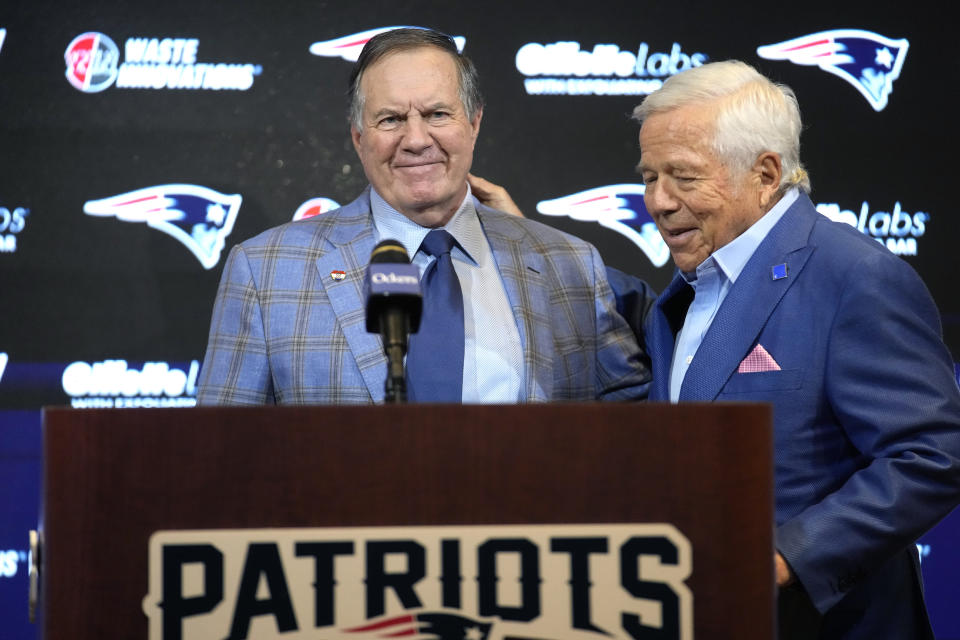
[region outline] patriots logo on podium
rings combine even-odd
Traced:
[[[586,190],[554,199],[542,201],[537,204],[537,211],[542,214],[556,216],[567,216],[576,220],[597,222],[603,226],[624,235],[643,251],[654,266],[660,267],[667,263],[669,256],[669,249],[663,240],[651,216],[647,211],[643,201],[644,185],[636,184],[616,184]]]
[[[402,28],[423,29],[425,27],[409,26],[389,26],[369,30],[329,40],[315,42],[309,48],[310,53],[318,56],[331,57],[339,57],[351,62],[356,62],[365,44],[373,37],[384,32]],[[463,35],[451,37],[456,44],[458,51],[462,53],[466,39]]]
[[[375,638],[414,637],[425,640],[487,640],[492,623],[484,623],[460,615],[443,613],[419,613],[415,615],[404,615],[356,627],[344,629],[345,633],[356,634],[356,639]]]
[[[211,269],[218,263],[227,236],[231,233],[243,197],[238,194],[226,195],[203,186],[184,184],[168,184],[149,187],[101,199],[85,202],[83,210],[89,216],[114,216],[123,221],[144,223],[175,238],[187,247],[206,269]]]
[[[763,58],[773,60],[788,60],[799,65],[814,65],[845,80],[857,89],[878,113],[886,107],[893,83],[898,78],[910,43],[905,39],[894,40],[869,31],[852,29],[839,29],[819,32],[774,44],[758,47],[757,54]]]

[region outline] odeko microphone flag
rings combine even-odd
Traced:
[[[385,402],[406,402],[404,359],[407,349],[409,334],[418,330],[422,311],[422,298],[418,269],[411,264],[405,248],[397,240],[383,240],[373,249],[364,284],[364,296],[366,303],[366,328],[368,332],[381,334],[388,363],[388,370],[385,385]]]

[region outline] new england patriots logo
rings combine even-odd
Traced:
[[[758,47],[757,53],[760,57],[772,60],[788,60],[799,65],[814,65],[845,80],[857,89],[878,113],[886,107],[893,83],[899,76],[909,45],[907,39],[893,40],[869,31],[850,29],[841,29],[815,33],[779,43]]]
[[[541,201],[537,205],[537,211],[543,215],[568,216],[576,220],[597,222],[603,226],[624,235],[643,251],[655,267],[662,267],[669,260],[669,249],[661,237],[654,221],[646,209],[643,201],[644,185],[634,184],[615,184],[587,190],[550,200]]]
[[[373,623],[343,630],[349,634],[355,634],[357,640],[363,639],[405,637],[426,640],[487,640],[491,624],[477,621],[460,615],[440,613],[421,613],[414,615],[405,615],[380,621]]]
[[[185,184],[166,184],[141,189],[103,199],[87,201],[84,205],[84,213],[93,216],[114,216],[121,220],[129,222],[142,222],[177,239],[189,249],[206,269],[211,269],[218,263],[226,238],[232,230],[243,197],[237,194],[227,195],[202,186]]]
[[[388,31],[403,28],[423,29],[423,27],[409,26],[390,26],[365,31],[325,41],[319,41],[312,44],[309,49],[310,53],[318,56],[331,57],[339,57],[351,62],[356,62],[364,46],[370,39],[379,34]],[[462,54],[466,38],[462,36],[455,36],[453,39],[458,49]]]

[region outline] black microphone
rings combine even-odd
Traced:
[[[422,309],[422,294],[419,281],[419,271],[410,261],[408,254],[402,244],[395,240],[384,240],[377,244],[372,252],[364,283],[364,292],[366,303],[366,328],[368,332],[382,335],[388,370],[385,385],[385,403],[406,403],[406,390],[404,366],[404,357],[407,351],[409,334],[418,331]]]

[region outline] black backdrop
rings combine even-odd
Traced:
[[[526,214],[595,243],[609,264],[641,276],[660,290],[671,277],[671,263],[658,267],[631,239],[595,222],[537,213],[537,203],[606,185],[637,184],[637,126],[628,118],[640,95],[530,95],[516,63],[517,52],[528,43],[576,42],[585,53],[604,43],[635,55],[660,56],[658,70],[696,54],[708,60],[742,59],[796,90],[804,116],[803,157],[813,179],[813,200],[870,219],[879,214],[921,216],[923,231],[898,218],[903,236],[887,233],[925,280],[941,310],[947,344],[960,360],[960,300],[955,283],[958,260],[952,243],[960,230],[949,201],[958,129],[953,102],[958,74],[956,57],[948,54],[951,21],[912,2],[909,8],[804,5],[788,16],[786,6],[762,8],[750,2],[488,2],[478,6],[445,2],[216,2],[173,0],[153,3],[6,1],[0,7],[0,325],[0,463],[4,507],[21,519],[0,517],[0,549],[20,550],[36,489],[38,409],[44,405],[149,397],[155,402],[192,402],[191,365],[202,360],[212,301],[228,247],[290,218],[302,203],[318,196],[349,203],[367,184],[348,137],[344,92],[351,64],[342,58],[311,54],[310,45],[397,24],[428,26],[465,38],[465,51],[478,65],[487,102],[473,172],[507,186]],[[76,37],[88,31],[104,35],[116,44],[120,66],[128,62],[127,39],[195,39],[196,63],[237,65],[252,83],[247,89],[133,89],[114,81],[95,93],[78,90],[66,78],[65,51]],[[153,186],[197,185],[243,198],[222,252],[208,270],[180,240],[145,223],[85,214],[85,204]],[[760,58],[756,48],[841,28],[910,42],[885,108],[876,111],[852,83],[813,65]],[[184,373],[164,392],[111,393],[106,369],[145,372],[151,362]],[[928,560],[948,581],[960,566],[956,532],[927,547]],[[960,625],[945,610],[935,619],[942,636],[960,638]],[[62,375],[72,363],[81,363],[74,392],[68,395]],[[588,74],[587,79],[618,80],[619,76]],[[939,602],[935,584],[930,593],[931,609]]]

